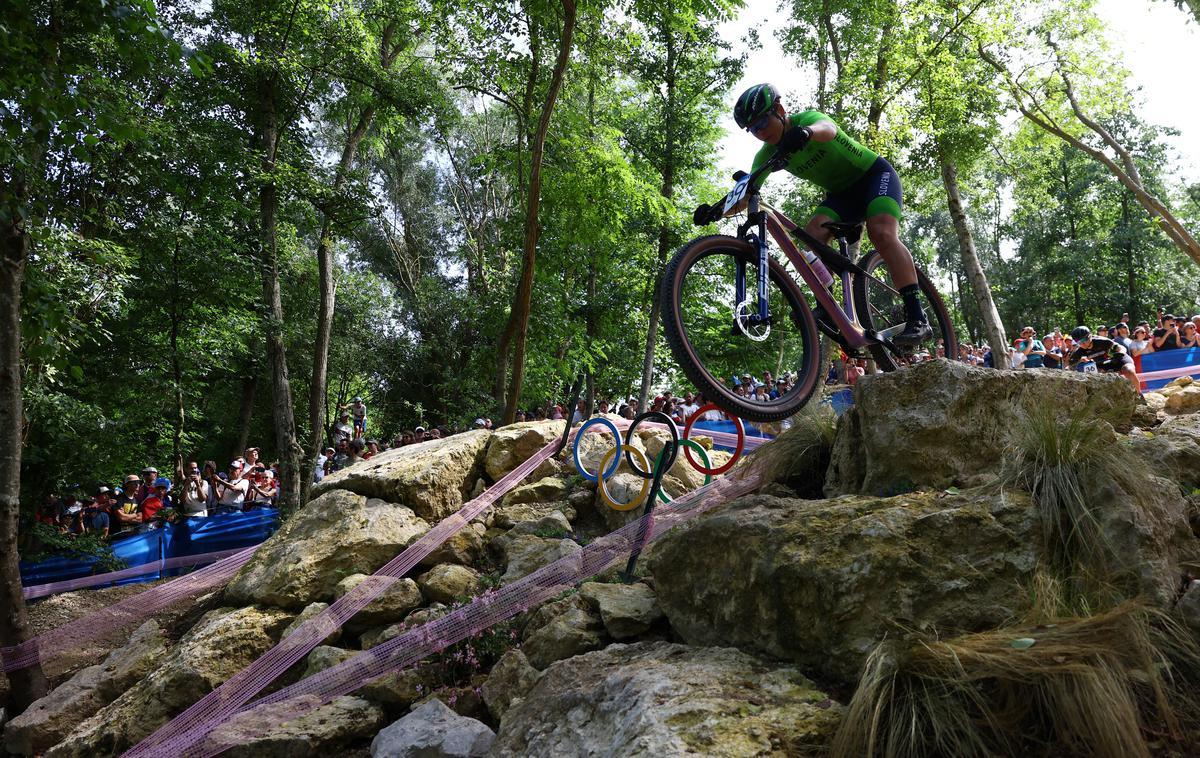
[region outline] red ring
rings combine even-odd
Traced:
[[[743,424],[740,418],[736,416],[731,416],[737,427],[738,441],[732,457],[723,465],[714,469],[708,469],[698,464],[692,457],[690,449],[684,446],[685,456],[692,467],[699,472],[711,476],[716,476],[722,474],[731,468],[737,461],[744,450],[745,440],[745,433]],[[709,410],[724,410],[714,403],[707,403],[692,414],[687,421],[682,439],[689,439],[691,429],[694,423],[701,415]]]

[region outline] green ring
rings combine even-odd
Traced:
[[[700,455],[703,460],[705,469],[711,469],[712,465],[706,449],[698,443],[690,439],[680,439],[678,444],[681,446],[686,446],[690,447]],[[658,493],[658,498],[664,503],[670,503],[671,499],[660,486]],[[655,471],[662,464],[663,456],[666,451],[666,446],[665,444],[655,462]],[[712,474],[705,473],[704,485],[708,485],[712,480]],[[663,472],[665,477],[667,472]]]

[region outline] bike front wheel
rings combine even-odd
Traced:
[[[955,361],[958,355],[957,338],[949,314],[939,293],[927,276],[918,267],[917,271],[919,291],[932,332],[930,338],[913,349],[913,358],[903,360],[880,345],[871,345],[872,356],[882,371],[891,371],[906,365],[923,353],[931,357],[947,357]],[[859,275],[853,279],[853,294],[859,320],[865,328],[878,332],[899,331],[906,324],[906,312],[901,297],[871,278]],[[892,286],[891,276],[881,255],[874,250],[861,258],[858,265],[873,277]]]
[[[679,250],[663,272],[660,289],[665,334],[677,363],[706,399],[742,419],[762,422],[777,421],[791,416],[810,399],[819,382],[820,346],[814,318],[800,287],[773,258],[769,260],[768,304],[770,323],[754,325],[748,316],[756,311],[757,250],[751,244],[730,236],[717,235],[697,238]],[[791,371],[795,377],[789,389],[777,398],[759,402],[736,392],[734,383],[747,373],[760,381],[767,370],[777,377]],[[745,266],[748,303],[737,303],[736,279],[739,262]]]

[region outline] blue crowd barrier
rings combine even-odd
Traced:
[[[128,568],[166,559],[252,546],[265,541],[278,527],[279,514],[277,509],[267,508],[246,512],[231,513],[201,518],[190,518],[146,532],[114,540],[109,544],[113,552]],[[64,556],[57,556],[34,563],[20,562],[21,583],[27,587],[85,577],[104,570],[97,567],[95,558],[84,559]],[[112,585],[151,581],[182,571],[178,569],[162,572],[155,572],[114,582]]]
[[[737,434],[737,424],[732,421],[710,421],[700,420],[693,423],[693,434],[696,430]],[[748,422],[743,422],[746,437],[754,437],[772,439],[774,435],[769,435]],[[733,452],[733,446],[713,445],[716,449],[728,452]]]
[[[1189,348],[1160,351],[1137,356],[1139,374],[1193,367],[1194,371],[1188,372],[1191,376],[1200,377],[1200,348]],[[1164,378],[1154,379],[1143,379],[1144,388],[1148,390],[1158,389],[1170,383],[1175,378]]]

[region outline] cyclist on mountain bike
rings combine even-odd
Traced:
[[[780,101],[778,91],[772,84],[758,84],[741,93],[734,110],[735,123],[765,143],[754,159],[752,171],[761,167],[780,150],[791,152],[786,168],[789,173],[818,185],[827,193],[806,226],[806,232],[827,244],[833,235],[821,225],[827,222],[857,223],[865,221],[868,237],[885,261],[904,303],[906,327],[892,342],[910,347],[930,338],[931,330],[919,299],[916,269],[910,252],[898,237],[902,198],[900,179],[888,161],[854,140],[826,115],[814,109],[789,115]],[[767,174],[762,175],[753,190],[765,182]],[[732,212],[741,212],[744,202]]]
[[[1068,366],[1088,360],[1094,361],[1099,372],[1113,372],[1118,373],[1130,382],[1137,393],[1141,393],[1140,381],[1135,371],[1134,361],[1129,356],[1124,346],[1106,337],[1093,336],[1087,326],[1079,326],[1071,331],[1071,337],[1077,344],[1077,348],[1069,355]]]

